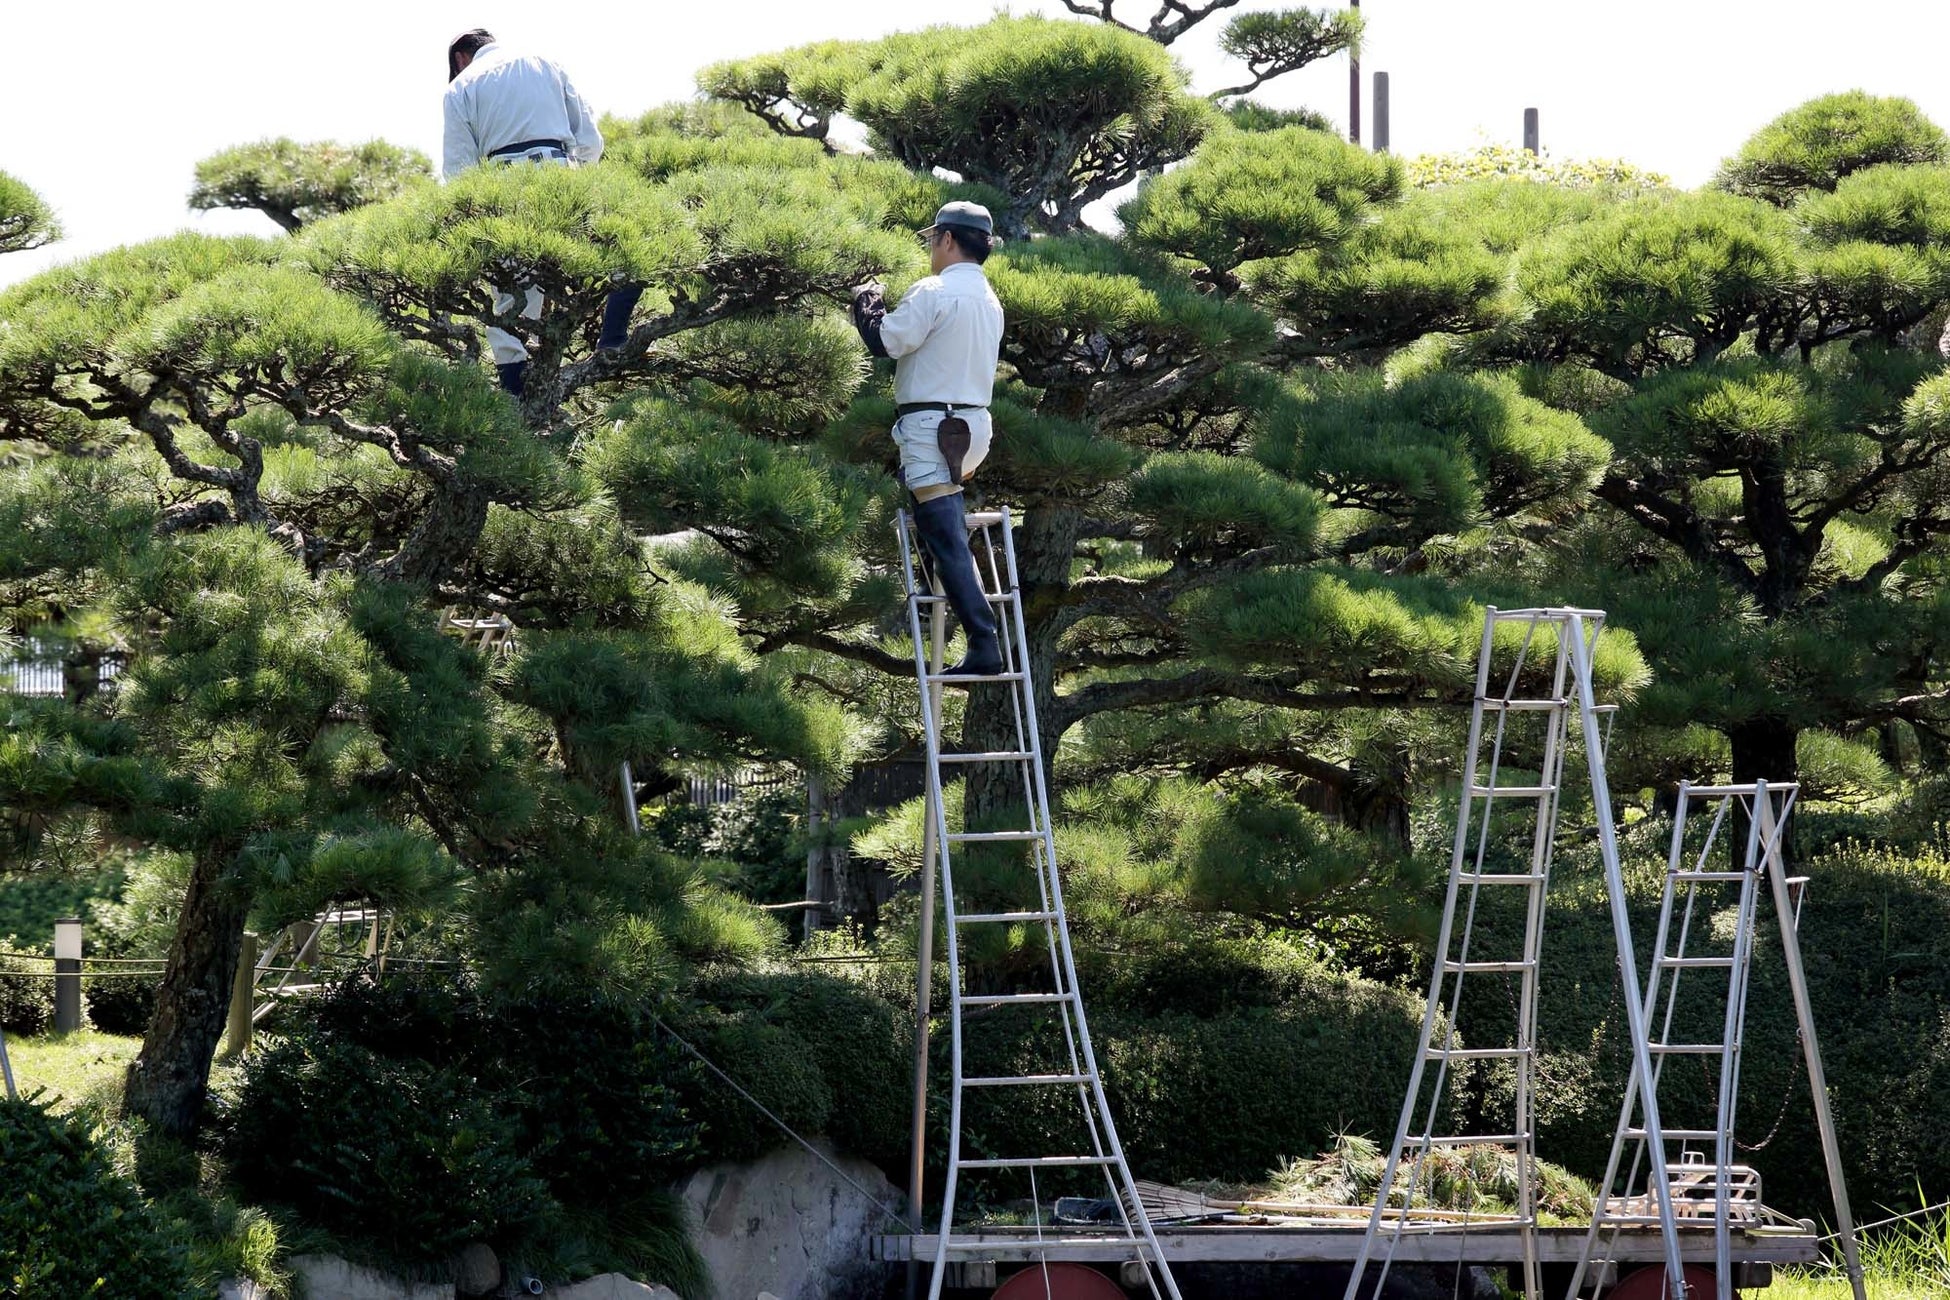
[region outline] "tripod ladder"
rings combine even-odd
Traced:
[[[1758,1178],[1734,1160],[1734,1132],[1749,981],[1758,928],[1758,901],[1763,885],[1770,889],[1778,920],[1848,1274],[1857,1300],[1864,1300],[1863,1280],[1798,946],[1799,900],[1790,889],[1806,882],[1787,878],[1782,856],[1782,835],[1798,794],[1797,785],[1760,782],[1714,786],[1681,785],[1644,1003],[1657,1027],[1648,1043],[1652,1072],[1631,1074],[1594,1213],[1567,1296],[1575,1300],[1588,1282],[1596,1295],[1610,1272],[1612,1250],[1620,1230],[1656,1221],[1649,1213],[1649,1190],[1665,1184],[1684,1218],[1709,1218],[1714,1232],[1716,1300],[1734,1300],[1731,1233],[1735,1219],[1755,1221],[1760,1213]],[[1683,1151],[1680,1164],[1648,1163],[1643,1129],[1633,1124],[1643,1102],[1657,1097],[1667,1061],[1685,1057],[1717,1060],[1712,1128],[1665,1127],[1662,1136],[1683,1146],[1710,1144],[1711,1155]],[[1719,1042],[1692,1041],[1674,1034],[1682,984],[1690,990],[1724,971],[1726,980]],[[1703,954],[1692,950],[1698,931],[1709,931],[1727,885],[1736,889],[1730,950]],[[1731,854],[1728,813],[1738,807],[1747,815],[1744,860],[1732,870],[1713,864],[1718,850]],[[1684,840],[1695,807],[1712,808],[1712,816],[1695,854]]]
[[[955,1200],[963,1171],[996,1177],[1027,1176],[1039,1237],[1043,1221],[1037,1175],[1060,1180],[1092,1171],[1103,1179],[1127,1261],[1140,1267],[1153,1300],[1181,1297],[1149,1221],[1111,1118],[1078,987],[1059,877],[1009,511],[997,509],[968,515],[979,578],[998,619],[1005,671],[990,677],[946,676],[941,670],[945,598],[921,570],[925,559],[905,510],[896,523],[920,695],[927,764],[920,1015],[927,1016],[933,872],[938,868],[948,969],[952,1084],[948,1156],[929,1300],[939,1300],[950,1258],[993,1248],[955,1232]],[[966,1154],[964,1100],[969,1094],[1050,1093],[1074,1095],[1076,1144],[1058,1153]],[[1045,1073],[969,1076],[964,1067],[964,1031],[970,1016],[1033,1016],[1048,1033],[1056,1064]],[[1001,929],[1042,945],[1048,956],[1047,986],[1036,991],[973,993],[963,988],[961,941],[965,935]],[[942,693],[955,684],[1006,685],[1012,726],[1011,748],[989,752],[943,752],[941,732]],[[998,765],[1016,774],[1025,822],[1005,829],[950,824],[942,774],[976,764]],[[1034,878],[1019,881],[1024,904],[1003,910],[962,912],[957,903],[953,872],[968,856],[1016,845],[1028,858],[1020,869]],[[924,1107],[917,1103],[914,1189],[918,1209]],[[917,1035],[918,1085],[925,1086],[925,1041]]]
[[[1381,1294],[1397,1249],[1406,1236],[1516,1227],[1522,1247],[1523,1295],[1541,1300],[1534,1171],[1538,971],[1546,897],[1556,841],[1564,768],[1574,718],[1585,757],[1636,1059],[1647,1060],[1632,939],[1605,775],[1604,747],[1613,707],[1595,703],[1592,659],[1605,616],[1602,611],[1558,607],[1485,612],[1450,871],[1420,1038],[1396,1132],[1343,1300]],[[1468,1149],[1505,1150],[1514,1164],[1516,1204],[1508,1215],[1424,1213],[1436,1153]],[[1444,1133],[1444,1103],[1458,1067],[1481,1068],[1477,1063],[1511,1070],[1511,1123],[1486,1133]],[[1455,1030],[1464,984],[1472,976],[1516,979],[1514,1041],[1496,1045],[1463,1046]],[[1475,946],[1479,905],[1485,890],[1522,890],[1525,926],[1518,952],[1482,953]],[[1529,858],[1515,871],[1492,855],[1492,815],[1531,818]],[[1679,1277],[1678,1248],[1668,1193],[1659,1183],[1656,1208],[1671,1277]],[[1664,1163],[1655,1096],[1647,1096],[1644,1141]],[[1506,745],[1536,762],[1536,776],[1506,772]],[[1510,669],[1492,684],[1492,655],[1510,660]],[[1379,1254],[1380,1268],[1371,1290],[1362,1290],[1366,1271]]]

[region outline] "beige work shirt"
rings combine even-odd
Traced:
[[[897,403],[944,402],[956,405],[986,406],[991,399],[1004,324],[1003,309],[979,265],[967,262],[950,265],[940,274],[917,281],[879,324],[880,339],[889,356],[896,358],[895,396]]]

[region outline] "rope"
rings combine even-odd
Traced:
[[[660,1017],[652,1016],[653,1023],[727,1085],[730,1089],[760,1112],[777,1127],[863,1196],[877,1208],[913,1233],[922,1231],[904,1215],[892,1209],[843,1170],[832,1160],[788,1125],[694,1046],[671,1029]]]
[[[1918,1210],[1894,1216],[1855,1228],[1854,1235],[1859,1237],[1861,1233],[1881,1227],[1930,1214],[1950,1208],[1950,1199]],[[1816,1237],[1817,1244],[1839,1239],[1846,1234],[1837,1232]]]

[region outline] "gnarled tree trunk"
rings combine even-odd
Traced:
[[[1800,726],[1784,717],[1760,717],[1728,728],[1732,759],[1732,777],[1736,785],[1765,779],[1770,785],[1789,783],[1798,780],[1796,750]],[[1737,811],[1732,829],[1733,837],[1730,842],[1737,862],[1745,852],[1750,820],[1744,809]],[[1792,814],[1783,829],[1782,848],[1784,857],[1793,858],[1792,819]]]
[[[195,862],[157,1000],[140,1053],[128,1070],[124,1104],[126,1112],[143,1117],[159,1132],[187,1137],[198,1127],[213,1057],[223,1032],[249,905],[247,893],[225,878],[224,863],[216,856],[199,855]]]
[[[1060,737],[1054,691],[1057,643],[1063,626],[1059,619],[1061,598],[1069,585],[1072,562],[1084,525],[1083,511],[1064,504],[1046,502],[1027,509],[1014,533],[1030,670],[1034,685],[1039,737],[1049,778],[1053,785],[1055,747]],[[962,746],[973,751],[1011,751],[1029,738],[1018,737],[1009,688],[998,684],[972,688],[963,726]],[[986,822],[1022,805],[1022,790],[1018,764],[979,765],[969,772],[964,811],[970,825]],[[1010,823],[1022,823],[1018,815]]]

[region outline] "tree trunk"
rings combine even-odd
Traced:
[[[1796,748],[1800,728],[1788,719],[1777,717],[1761,717],[1728,728],[1732,759],[1732,779],[1737,785],[1765,779],[1770,785],[1793,782],[1798,779]],[[1737,861],[1744,855],[1751,821],[1744,809],[1737,809],[1732,821],[1730,845]],[[1783,857],[1793,858],[1792,813],[1782,835]]]
[[[1054,757],[1059,734],[1054,689],[1057,644],[1060,634],[1060,599],[1069,586],[1072,561],[1085,523],[1082,511],[1064,505],[1046,504],[1030,507],[1015,530],[1016,553],[1040,741],[1050,782],[1055,784]],[[1028,738],[1018,736],[1007,684],[973,687],[963,724],[962,747],[978,751],[1014,750]],[[1023,797],[1017,764],[976,765],[969,773],[964,812],[970,826],[1021,806]]]
[[[143,1117],[158,1131],[183,1138],[194,1133],[199,1122],[214,1053],[223,1032],[249,904],[244,892],[223,879],[223,863],[214,856],[197,856],[152,1017],[140,1052],[127,1073],[124,1107],[128,1113]]]

